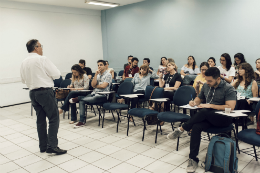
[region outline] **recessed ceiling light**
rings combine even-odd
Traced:
[[[116,7],[120,5],[121,4],[106,2],[94,0],[85,0],[85,3],[95,5],[107,6],[112,7]]]

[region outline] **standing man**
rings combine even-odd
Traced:
[[[128,55],[128,63],[124,64],[124,68],[125,70],[126,66],[131,65],[131,61],[133,57],[131,54],[129,57]]]
[[[135,56],[133,59],[132,57],[131,64],[131,65],[126,66],[126,67],[123,74],[122,79],[123,80],[125,80],[127,78],[133,78],[136,72],[137,74],[139,71],[138,63],[139,61]]]
[[[36,112],[37,118],[37,128],[39,140],[40,153],[46,152],[49,153],[64,154],[68,151],[63,150],[58,147],[58,141],[57,136],[59,125],[59,117],[58,108],[56,100],[53,89],[54,85],[53,79],[60,79],[60,72],[54,64],[46,57],[41,55],[44,53],[42,51],[43,45],[40,44],[38,40],[34,39],[28,41],[26,45],[29,55],[22,63],[20,71],[22,83],[26,84],[30,91],[29,95],[33,106]],[[48,135],[47,132],[46,116],[49,120],[49,124]]]
[[[85,66],[85,60],[81,59],[80,58],[79,63],[80,67],[85,71],[86,71],[86,73],[90,80],[92,77],[92,72],[91,68]]]

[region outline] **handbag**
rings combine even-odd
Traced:
[[[67,97],[70,91],[70,90],[56,89],[56,91],[55,89],[56,99],[63,99]]]

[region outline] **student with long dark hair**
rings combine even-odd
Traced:
[[[251,65],[247,63],[242,63],[238,65],[238,76],[236,80],[231,84],[236,90],[238,95],[245,97],[247,99],[238,100],[236,105],[236,109],[243,110],[249,110],[253,111],[255,108],[255,103],[254,105],[252,101],[247,100],[253,97],[257,97],[258,95],[258,88],[257,83],[255,80],[254,71]],[[255,123],[253,117],[250,117],[250,121],[251,120],[247,125]]]
[[[181,69],[181,74],[183,78],[183,83],[184,85],[188,85],[198,76],[196,75],[200,73],[200,71],[197,65],[196,64],[195,58],[193,56],[189,56],[188,59],[188,63],[184,65]]]
[[[211,67],[215,67],[216,65],[215,58],[214,57],[210,57],[207,62],[208,62],[210,68]]]
[[[236,78],[238,75],[238,68],[239,64],[244,63],[246,62],[243,54],[242,53],[238,53],[234,55],[234,65],[236,72]]]
[[[168,61],[166,57],[162,57],[161,60],[157,73],[158,76],[160,72],[161,74],[162,72],[163,76],[163,78],[165,74],[166,76],[167,72],[167,65]]]
[[[232,62],[229,54],[227,53],[225,53],[221,55],[220,60],[221,66],[218,67],[220,71],[220,75],[221,79],[227,81],[225,82],[231,83],[235,76],[235,69],[236,68],[232,67]]]
[[[74,98],[80,96],[85,96],[88,94],[85,92],[80,92],[77,90],[87,90],[89,87],[89,79],[85,71],[77,64],[76,64],[71,67],[72,74],[72,78],[71,85],[67,86],[67,88],[70,88],[70,92],[66,98],[63,105],[59,110],[59,114],[63,113],[63,111],[69,111],[69,106],[71,106],[71,120],[70,124],[75,124],[73,123],[77,122],[77,118],[76,111],[77,111],[76,107],[76,103],[71,103],[68,101],[72,98]]]

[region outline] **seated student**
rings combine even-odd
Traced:
[[[232,64],[231,59],[229,54],[225,53],[221,55],[220,62],[223,65],[218,67],[220,71],[221,76],[220,74],[221,79],[226,81],[226,82],[230,83],[232,82],[234,77],[235,77],[235,69],[236,68],[232,67]]]
[[[189,104],[191,106],[197,106],[202,109],[194,115],[186,122],[180,127],[175,130],[171,133],[167,135],[167,139],[175,139],[181,135],[184,131],[191,131],[190,146],[189,162],[188,160],[187,172],[194,172],[198,166],[199,158],[198,160],[197,156],[199,152],[201,137],[201,132],[208,129],[210,127],[225,127],[229,126],[232,122],[232,118],[227,116],[215,113],[215,111],[221,110],[225,110],[225,108],[229,108],[234,109],[236,104],[236,93],[234,87],[224,81],[220,79],[220,73],[219,69],[215,67],[210,67],[205,73],[206,82],[203,86],[198,96],[194,101],[190,101]]]
[[[131,54],[129,57],[128,55],[128,63],[124,64],[124,68],[123,69],[127,68],[126,67],[126,66],[131,65],[131,61],[133,57]]]
[[[209,67],[209,66],[208,62],[203,62],[200,64],[200,68],[201,74],[199,75],[195,78],[193,86],[197,94],[197,96],[200,92],[202,87],[206,81],[205,77],[205,73],[206,71]]]
[[[256,65],[256,69],[257,69],[255,72],[255,79],[258,85],[260,85],[260,58],[259,58],[255,61]]]
[[[86,73],[90,80],[92,77],[92,72],[91,68],[87,67],[85,67],[85,60],[81,59],[80,61],[79,59],[79,64],[80,66]]]
[[[138,64],[139,60],[135,57],[133,59],[132,57],[131,64],[131,65],[126,66],[126,67],[123,74],[122,79],[123,80],[125,80],[127,78],[133,78],[135,74],[139,72],[139,69]]]
[[[107,100],[107,95],[103,95],[96,93],[99,92],[107,92],[110,90],[110,86],[112,82],[112,78],[111,74],[107,71],[105,66],[106,64],[104,60],[99,60],[97,61],[98,65],[98,69],[96,72],[91,84],[94,89],[94,91],[86,96],[80,96],[76,98],[71,99],[70,102],[73,103],[79,101],[80,116],[80,120],[75,126],[75,128],[81,127],[85,125],[85,106],[86,102],[91,103],[95,103],[98,101],[103,101]]]
[[[164,96],[165,98],[169,98],[171,101],[173,98],[174,92],[179,88],[182,82],[181,74],[177,73],[177,67],[175,63],[171,62],[170,61],[167,65],[167,70],[169,73],[164,76],[164,79],[162,73],[159,74],[159,87],[163,88],[164,86]]]
[[[168,58],[168,64],[170,62],[174,62],[175,63],[174,59],[170,58]]]
[[[207,62],[208,62],[210,68],[211,67],[215,67],[216,66],[215,59],[214,57],[210,57]]]
[[[66,98],[63,105],[62,106],[59,110],[59,114],[63,113],[63,111],[69,111],[69,107],[71,104],[71,120],[70,124],[74,124],[77,120],[76,111],[77,111],[76,107],[76,103],[70,104],[69,101],[72,97],[73,98],[80,96],[84,96],[88,95],[84,92],[76,92],[79,90],[87,90],[89,87],[89,79],[84,70],[77,64],[76,64],[71,67],[72,74],[72,80],[71,85],[68,86],[69,89],[70,87],[70,92]]]
[[[161,73],[163,74],[163,77],[168,73],[166,69],[167,69],[167,65],[168,61],[166,57],[162,57],[161,60],[157,73],[158,76],[160,72]]]
[[[246,62],[243,54],[242,53],[238,53],[234,55],[234,60],[235,74],[235,78],[237,78],[238,74],[238,68],[239,64],[244,63]]]
[[[112,79],[114,79],[114,69],[113,68],[109,68],[109,62],[108,61],[104,61],[106,62],[106,70],[112,75]]]
[[[186,85],[190,85],[190,84],[197,76],[200,72],[200,71],[197,65],[196,64],[195,58],[193,56],[189,56],[188,59],[188,63],[184,65],[181,69],[181,74],[183,77],[183,84]]]
[[[147,65],[149,68],[150,69],[153,71],[153,69],[154,68],[150,67],[150,59],[148,58],[144,58],[143,61],[143,65]],[[148,72],[151,73],[151,71]]]
[[[253,111],[255,108],[255,104],[247,99],[251,99],[250,98],[259,96],[258,95],[258,86],[255,80],[254,81],[255,76],[254,75],[254,71],[251,65],[247,63],[242,63],[238,65],[238,76],[236,80],[231,84],[236,90],[238,95],[243,96],[246,98],[247,98],[245,101],[245,99],[237,101],[236,108],[238,110],[249,110]],[[251,115],[250,120],[252,121],[249,121],[247,125],[254,124],[254,119]]]

